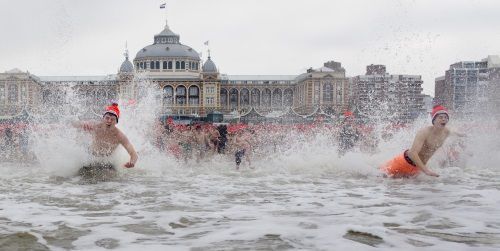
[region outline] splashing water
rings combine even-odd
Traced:
[[[122,113],[118,127],[130,138],[141,158],[134,169],[118,168],[120,176],[112,181],[93,184],[82,183],[76,172],[90,158],[86,150],[91,137],[68,125],[82,116],[80,101],[68,86],[66,108],[45,113],[36,118],[37,124],[30,133],[30,145],[37,162],[21,164],[2,162],[0,172],[0,247],[57,250],[74,249],[97,250],[107,249],[136,250],[144,246],[151,250],[173,249],[218,250],[242,249],[253,250],[286,249],[323,250],[354,248],[358,250],[370,250],[374,247],[397,250],[429,247],[434,250],[467,249],[493,250],[500,248],[499,154],[498,123],[487,119],[477,124],[452,119],[449,126],[468,133],[467,139],[449,138],[428,164],[441,175],[438,179],[422,175],[413,179],[384,179],[377,167],[410,146],[417,129],[429,124],[429,118],[423,118],[408,126],[385,135],[387,124],[376,124],[371,130],[372,139],[365,135],[361,139],[362,145],[340,156],[334,129],[327,127],[306,131],[286,129],[286,133],[258,130],[254,137],[259,138],[252,160],[253,170],[243,165],[239,171],[235,170],[234,155],[210,155],[199,163],[190,158],[186,163],[154,145],[156,119],[160,105],[156,88],[148,88],[148,94],[134,106],[121,105]],[[112,156],[116,166],[122,166],[129,158],[122,147]],[[449,152],[458,151],[459,157],[449,162]],[[375,141],[374,147],[364,147],[369,139]]]

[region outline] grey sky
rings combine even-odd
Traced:
[[[16,68],[38,75],[98,75],[115,73],[123,60],[123,51],[127,40],[131,61],[135,56],[136,52],[153,42],[153,36],[162,30],[167,15],[170,29],[180,35],[181,42],[206,55],[206,48],[202,43],[209,39],[212,58],[223,74],[299,74],[309,67],[319,68],[323,62],[330,60],[340,61],[350,76],[364,74],[366,65],[373,64],[386,64],[388,72],[395,74],[421,74],[424,79],[424,93],[434,94],[434,78],[443,75],[445,70],[454,62],[468,60],[479,60],[489,55],[500,54],[500,0],[347,0],[343,1],[327,0],[89,0],[0,0],[0,72]],[[167,14],[159,7],[162,2],[167,2]]]

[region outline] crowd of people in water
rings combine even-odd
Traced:
[[[373,127],[357,123],[353,114],[348,113],[342,122],[335,124],[318,121],[305,124],[264,124],[222,123],[205,123],[179,124],[170,118],[165,121],[157,121],[152,131],[153,135],[149,136],[154,146],[166,154],[173,156],[180,162],[186,162],[193,161],[198,162],[207,160],[217,154],[230,155],[237,169],[243,163],[250,167],[255,154],[261,156],[271,153],[277,153],[288,150],[291,146],[290,142],[297,142],[301,145],[306,146],[312,142],[318,137],[323,137],[329,146],[338,150],[338,154],[342,155],[357,147],[361,151],[368,153],[377,151],[379,138],[373,131]],[[29,133],[29,125],[12,124],[0,129],[0,155],[3,160],[19,161],[34,158],[30,152]],[[388,139],[394,131],[404,126],[399,124],[387,130],[384,139]]]
[[[27,124],[21,123],[12,124],[0,125],[0,160],[4,160],[15,161],[19,162],[28,159],[34,159],[29,149],[29,137],[27,132],[28,128]]]
[[[381,142],[391,140],[394,134],[408,126],[401,123],[389,124],[381,128],[369,123],[360,123],[352,112],[346,112],[343,119],[336,123],[326,123],[321,120],[300,124],[280,124],[206,123],[180,124],[170,118],[165,121],[158,121],[151,129],[151,134],[145,135],[160,152],[173,157],[178,161],[186,164],[203,162],[211,159],[216,155],[222,155],[232,159],[237,170],[242,166],[253,168],[252,161],[270,156],[274,153],[280,154],[287,151],[304,152],[300,147],[309,147],[314,143],[329,148],[340,157],[351,151],[357,151],[366,154],[375,154],[381,150],[379,146]],[[430,176],[440,176],[425,165],[450,135],[462,137],[466,135],[449,130],[446,126],[450,118],[447,109],[442,106],[435,106],[432,112],[432,124],[420,129],[415,136],[412,146],[381,167],[382,172],[393,177],[410,177],[422,172]],[[89,149],[91,154],[100,159],[108,158],[121,144],[127,151],[131,159],[122,166],[129,168],[134,167],[140,157],[126,135],[117,127],[120,115],[118,104],[114,103],[105,109],[102,120],[90,122],[74,122],[73,126],[91,134],[92,138]],[[29,150],[28,126],[21,127],[14,125],[2,127],[0,131],[0,158],[15,160],[37,159]],[[450,153],[451,159],[466,147],[461,140]],[[107,159],[107,163],[100,162],[96,166],[107,166],[111,169],[115,169]],[[92,169],[95,164],[83,168]]]
[[[237,170],[243,162],[252,169],[252,159],[288,150],[292,147],[302,146],[306,147],[321,138],[325,145],[337,150],[337,154],[342,155],[355,148],[366,153],[373,153],[378,151],[379,138],[376,134],[373,126],[357,123],[353,114],[349,112],[341,123],[334,124],[318,121],[306,124],[248,124],[236,123],[232,124],[224,123],[198,123],[186,125],[175,124],[173,120],[168,120],[164,123],[158,123],[154,131],[155,145],[161,150],[181,161],[187,162],[191,160],[199,162],[218,154],[230,155],[233,159]],[[399,124],[387,129],[383,135],[383,140],[388,140],[395,131],[405,126]]]

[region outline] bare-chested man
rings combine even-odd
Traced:
[[[123,167],[130,168],[134,167],[138,159],[138,156],[133,146],[124,133],[116,127],[120,114],[118,104],[114,103],[112,105],[107,107],[104,113],[102,121],[90,123],[74,123],[75,126],[92,134],[92,140],[90,146],[90,152],[95,158],[90,165],[83,167],[79,172],[84,176],[89,176],[88,172],[96,173],[96,170],[101,171],[106,168],[108,172],[116,170],[111,163],[109,157],[116,149],[120,144],[124,147],[130,156],[130,160]]]
[[[192,138],[195,150],[195,154],[196,162],[198,163],[204,158],[207,151],[210,143],[208,137],[208,136],[202,129],[202,128],[201,124],[196,124],[194,127],[195,129],[193,133],[193,137]]]
[[[418,132],[410,149],[397,156],[381,168],[385,173],[394,178],[409,177],[414,176],[420,173],[420,171],[430,176],[438,177],[439,175],[427,167],[427,163],[437,150],[442,146],[444,142],[452,133],[446,126],[449,120],[449,116],[446,108],[440,105],[436,105],[433,109],[431,114],[432,118],[432,126],[425,127]],[[454,132],[453,134],[460,136],[465,136]]]
[[[219,132],[216,127],[212,126],[208,127],[207,126],[208,134],[207,132],[210,143],[210,147],[213,149],[213,153],[217,153],[218,145],[219,147],[220,136],[221,136]]]

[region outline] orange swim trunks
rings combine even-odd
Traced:
[[[408,149],[402,153],[398,155],[381,167],[381,171],[387,174],[388,176],[396,178],[416,176],[420,171],[420,170],[407,155]]]

